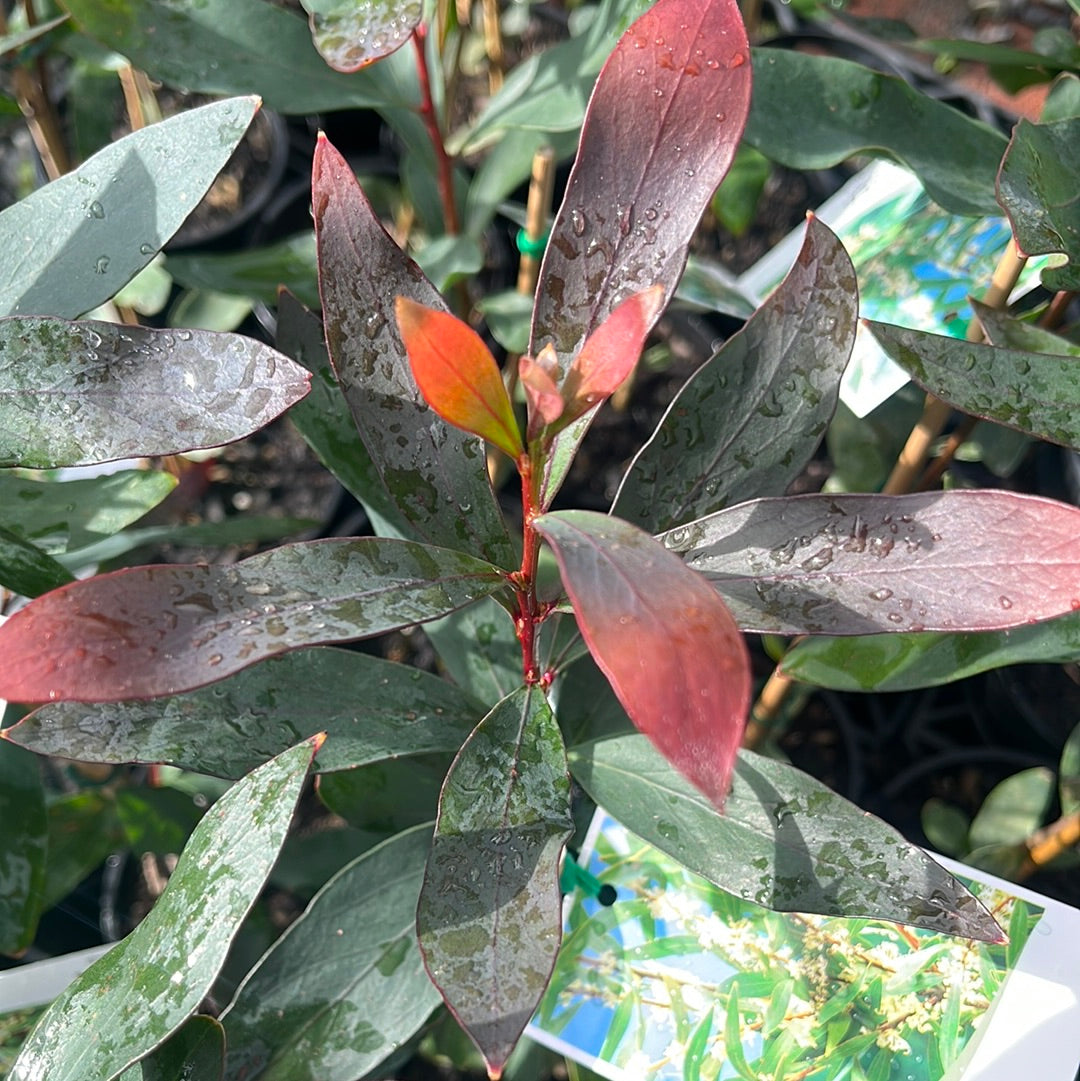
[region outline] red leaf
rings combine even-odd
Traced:
[[[569,423],[612,394],[629,376],[637,362],[650,329],[663,306],[665,291],[662,285],[655,285],[622,301],[595,331],[589,336],[569,369],[563,389],[566,406],[561,419],[562,426]]]
[[[568,511],[543,515],[533,523],[553,548],[582,633],[591,652],[634,724],[653,742],[663,755],[719,808],[723,806],[749,706],[751,686],[749,660],[744,641],[729,612],[710,585],[647,534],[618,519],[592,512]]]
[[[531,441],[545,426],[553,424],[562,414],[564,407],[563,397],[557,385],[558,363],[551,345],[544,347],[536,359],[523,354],[519,360],[518,371],[519,381],[525,394],[529,409],[529,420],[528,437]]]
[[[516,459],[524,449],[510,400],[495,360],[477,333],[453,315],[426,307],[400,295],[395,302],[395,311],[414,377],[426,401],[445,421],[483,438]]]

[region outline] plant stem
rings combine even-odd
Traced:
[[[1028,840],[1028,857],[1017,873],[1017,881],[1021,881],[1065,852],[1080,843],[1080,811],[1075,811],[1057,820]]]
[[[461,232],[454,191],[453,170],[436,114],[431,89],[430,75],[426,55],[427,30],[422,23],[413,32],[412,39],[416,55],[418,76],[421,96],[420,113],[433,145],[436,160],[438,184],[443,207],[445,231],[449,235],[457,235]]]
[[[513,576],[518,604],[518,613],[515,623],[515,631],[521,646],[524,682],[528,685],[542,684],[544,675],[537,655],[537,631],[543,618],[536,590],[540,543],[540,537],[531,523],[540,511],[536,481],[542,471],[534,471],[534,463],[526,452],[518,461],[522,490],[523,526],[522,560],[520,570]]]

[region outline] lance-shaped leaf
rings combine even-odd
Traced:
[[[692,376],[673,401],[653,436],[637,455],[619,489],[612,512],[654,533],[754,496],[782,494],[812,456],[835,409],[840,380],[854,344],[858,307],[855,271],[841,243],[823,223],[811,217],[801,251],[789,275],[735,336]]]
[[[907,85],[902,79],[880,73],[851,61],[782,49],[754,49],[754,100],[746,130],[746,141],[774,161],[800,170],[825,169],[864,151],[884,152],[914,171],[932,199],[951,213],[971,215],[999,215],[994,180],[1007,144],[1000,132]]]
[[[410,361],[412,373],[425,400],[445,420],[457,427],[485,439],[515,460],[524,449],[512,405],[496,361],[478,334],[470,327],[448,312],[432,309],[402,296],[395,302],[395,312],[401,337]]]
[[[258,430],[307,393],[310,374],[270,347],[237,335],[185,330],[157,330],[92,321],[76,322],[45,318],[19,317],[0,320],[0,465],[23,465],[44,468],[97,462],[127,457],[171,454],[228,443]]]
[[[726,812],[721,815],[639,736],[629,735],[587,744],[570,751],[571,772],[591,796],[629,829],[728,892],[775,910],[882,919],[989,942],[1002,942],[1002,932],[986,909],[938,863],[892,828],[790,765],[740,750]]]
[[[417,931],[428,972],[453,1013],[483,1053],[491,1077],[496,1078],[537,1005],[550,978],[561,936],[559,861],[563,846],[573,829],[565,752],[557,723],[538,687],[524,687],[502,700],[478,726],[458,753],[444,784],[434,838],[417,911]]]
[[[406,831],[351,862],[326,883],[303,913],[249,972],[223,1016],[229,1043],[228,1074],[251,1081],[349,1081],[366,1074],[413,1034],[439,1004],[439,996],[427,976],[416,942],[415,913],[431,836],[430,824]]]
[[[197,1078],[201,1081],[222,1081],[225,1064],[225,1031],[218,1019],[202,1014],[197,1014],[189,1019],[163,1044],[150,1055],[120,1075],[118,1081],[181,1081]]]
[[[284,753],[245,778],[221,798],[194,831],[161,898],[136,930],[88,969],[52,1004],[25,1043],[9,1077],[14,1081],[85,1081],[86,1077],[111,1078],[158,1046],[192,1014],[218,974],[237,930],[262,888],[284,840],[314,751],[322,737],[316,737]]]
[[[270,659],[210,686],[162,700],[114,703],[58,702],[44,706],[4,731],[4,738],[42,754],[89,762],[121,763],[126,762],[168,763],[201,773],[236,778],[317,730],[326,731],[329,740],[315,758],[315,771],[350,770],[370,762],[406,755],[457,751],[484,710],[450,682],[418,670],[349,650],[313,647]]]
[[[993,490],[959,490],[892,497],[860,494],[816,495],[750,501],[665,533],[659,539],[712,583],[744,630],[781,633],[863,634],[899,631],[995,631],[1080,610],[1079,509],[1043,498]]]
[[[0,865],[3,869],[4,888],[0,896],[0,952],[10,955],[22,952],[33,942],[44,898],[48,836],[44,786],[39,762],[20,749],[0,744],[0,811],[5,825],[0,841]]]
[[[25,702],[58,700],[103,701],[174,694],[219,680],[268,656],[303,646],[356,639],[435,618],[500,588],[504,577],[496,568],[472,556],[405,541],[365,538],[317,541],[285,546],[231,565],[156,565],[127,569],[71,584],[37,599],[0,626],[0,648],[6,660],[0,677],[0,697]]]
[[[303,7],[308,13],[313,42],[321,55],[330,67],[341,72],[354,72],[398,49],[414,31],[422,15],[422,0],[380,0],[359,4],[354,0],[302,0]]]
[[[66,568],[34,544],[0,525],[0,585],[18,594],[29,597],[34,597],[72,581],[74,577]]]
[[[37,314],[74,318],[107,301],[153,258],[196,206],[241,139],[259,105],[257,98],[247,97],[213,103],[143,129],[112,143],[77,168],[0,213],[0,243],[8,254],[0,275],[0,315]]]
[[[395,297],[405,296],[432,309],[447,310],[435,288],[385,232],[347,163],[323,137],[314,152],[313,197],[324,321],[330,357],[364,444],[391,497],[416,534],[434,544],[476,552],[504,567],[518,562],[488,478],[483,441],[447,425],[425,402],[412,375],[394,312]]]
[[[712,194],[729,168],[749,110],[750,68],[746,36],[735,0],[659,0],[626,31],[601,71],[587,109],[578,153],[541,267],[529,351],[534,357],[548,341],[554,344],[562,371],[567,372],[582,345],[627,295],[657,284],[672,296],[686,260],[689,241]],[[554,496],[588,420],[584,418],[560,436],[545,482],[544,503]]]
[[[1041,623],[997,632],[900,634],[802,639],[783,657],[782,670],[794,679],[832,689],[850,691],[902,691],[941,685],[994,669],[1024,663],[1065,664],[1080,660],[1080,611]]]
[[[1080,117],[1072,117],[1038,125],[1022,118],[1016,125],[998,175],[999,200],[1009,217],[1019,248],[1027,255],[1062,252],[1068,255],[1069,263],[1067,267],[1043,270],[1043,282],[1051,290],[1080,290],[1080,201],[1077,197],[1076,178],[1080,170]]]
[[[1055,356],[971,343],[949,337],[870,321],[866,324],[885,351],[927,391],[964,411],[1061,445],[1080,448],[1080,359],[1074,356]]]
[[[535,527],[553,547],[582,635],[630,718],[668,760],[722,810],[749,705],[751,669],[744,641],[727,608],[706,582],[644,532],[616,518],[581,511],[552,513],[536,519]]]
[[[307,23],[293,11],[261,0],[126,0],[122,3],[101,4],[98,0],[65,0],[64,4],[80,30],[130,59],[135,66],[166,84],[209,94],[259,93],[269,107],[284,113],[306,114],[350,107],[361,108],[412,104],[406,82],[393,78],[383,64],[349,75],[332,70],[315,49]]]

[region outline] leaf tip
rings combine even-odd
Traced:
[[[313,749],[313,753],[318,753],[326,741],[328,733],[324,731],[314,734],[308,739]]]

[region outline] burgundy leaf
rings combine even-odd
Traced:
[[[632,721],[676,768],[722,810],[749,705],[750,669],[745,643],[728,609],[706,582],[645,533],[615,518],[581,510],[544,514],[534,525],[553,547],[584,639]]]
[[[561,901],[559,891],[559,858],[573,827],[565,750],[558,725],[539,688],[523,687],[500,702],[469,736],[451,767],[441,793],[439,813],[417,912],[417,932],[428,971],[452,1012],[483,1052],[491,1078],[498,1078],[513,1047],[536,1008],[550,979],[561,937]]]
[[[405,541],[365,538],[318,541],[285,546],[231,565],[154,565],[123,570],[64,586],[33,601],[0,626],[0,698],[22,702],[69,700],[97,702],[175,694],[211,683],[271,655],[303,646],[362,638],[441,616],[498,589],[504,578],[496,568],[472,556]]]
[[[657,284],[671,297],[685,266],[689,242],[710,199],[729,168],[748,115],[751,80],[748,43],[736,0],[658,0],[622,37],[600,73],[586,113],[577,156],[540,270],[529,352],[534,357],[548,341],[554,344],[564,373],[587,338],[626,296]],[[548,506],[593,415],[589,413],[558,436],[543,483],[542,504]]]
[[[1080,509],[1039,497],[999,491],[962,490],[891,497],[878,495],[817,495],[753,500],[666,532],[659,539],[711,582],[744,630],[775,633],[860,634],[901,631],[996,631],[1080,610]]]
[[[395,317],[394,302],[399,295],[440,311],[447,310],[442,298],[417,265],[402,252],[384,230],[345,159],[321,136],[315,151],[313,171],[313,202],[324,322],[331,361],[364,444],[388,492],[417,535],[433,544],[477,553],[502,566],[513,567],[518,560],[490,486],[483,441],[449,425],[426,404],[414,380]]]

